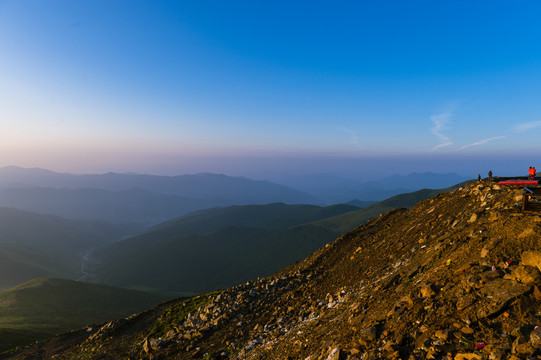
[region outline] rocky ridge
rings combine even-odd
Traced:
[[[132,317],[68,333],[45,342],[5,354],[0,358],[35,359],[39,358],[78,359],[293,359],[316,360],[373,359],[541,359],[541,290],[541,216],[520,211],[522,189],[502,186],[483,180],[419,203],[409,210],[399,209],[386,213],[346,234],[319,250],[302,262],[295,264],[272,276],[218,292],[170,302]]]

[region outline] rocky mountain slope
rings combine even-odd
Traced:
[[[146,312],[99,326],[93,326],[56,337],[48,341],[2,355],[2,359],[76,359],[294,359],[315,360],[374,359],[536,359],[541,355],[541,314],[539,304],[541,297],[541,216],[520,211],[521,189],[504,187],[490,182],[477,182],[421,202],[409,210],[399,209],[387,213],[345,234],[306,259],[272,276],[218,292],[169,302]]]

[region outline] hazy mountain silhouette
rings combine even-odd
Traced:
[[[34,187],[30,188],[15,188],[0,190],[0,205],[43,214],[50,214],[72,219],[97,219],[115,223],[125,223],[136,222],[150,226],[174,217],[177,217],[195,210],[221,205],[222,203],[216,200],[184,198],[178,196],[153,193],[143,189],[135,189],[116,191],[97,189],[65,189]]]
[[[38,213],[55,215],[73,219],[98,219],[116,223],[135,222],[151,225],[197,210],[221,206],[282,202],[290,204],[313,203],[318,202],[314,197],[294,189],[264,181],[257,181],[243,178],[212,174],[185,175],[179,176],[164,176],[110,173],[99,175],[85,175],[63,174],[41,169],[27,169],[16,167],[0,167],[0,206],[7,206]]]
[[[89,188],[117,191],[136,189],[144,189],[154,193],[174,195],[193,199],[212,200],[224,204],[261,204],[274,202],[295,203],[314,203],[317,199],[298,190],[266,181],[258,181],[240,177],[232,177],[224,175],[207,173],[192,175],[166,176],[115,173],[80,175],[54,172],[42,169],[28,169],[12,166],[0,168],[0,188],[33,187],[50,187],[59,189],[64,188],[72,189]]]
[[[328,204],[339,203],[347,203],[353,200],[368,201],[380,201],[396,195],[426,188],[433,189],[439,189],[448,187],[469,179],[453,173],[443,174],[428,173],[414,173],[407,175],[401,175],[397,174],[372,181],[359,181],[340,177],[340,176],[329,174],[316,174],[285,177],[279,180],[278,182],[285,185],[300,189],[320,199],[324,203]]]

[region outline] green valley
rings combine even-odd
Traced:
[[[102,323],[117,318],[125,317],[153,306],[165,300],[164,296],[130,290],[115,288],[110,286],[86,283],[63,279],[39,278],[24,283],[4,291],[0,292],[0,350],[4,350],[30,342],[50,337],[56,334],[94,324]]]

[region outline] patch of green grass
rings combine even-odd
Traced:
[[[0,350],[6,350],[13,347],[25,345],[31,342],[49,337],[59,333],[80,328],[86,325],[100,323],[124,317],[146,309],[163,301],[163,297],[151,294],[101,285],[84,283],[63,279],[52,279],[42,278],[29,281],[10,289],[0,292]]]
[[[6,329],[0,328],[0,352],[6,351],[20,345],[32,343],[38,339],[45,339],[50,337],[54,335],[53,333],[45,331],[31,331],[24,329]]]
[[[153,325],[149,333],[150,337],[158,338],[166,335],[168,331],[173,330],[175,326],[182,324],[185,320],[188,314],[195,312],[199,307],[203,307],[210,303],[212,297],[220,292],[214,292],[193,297],[186,299],[168,308]]]

